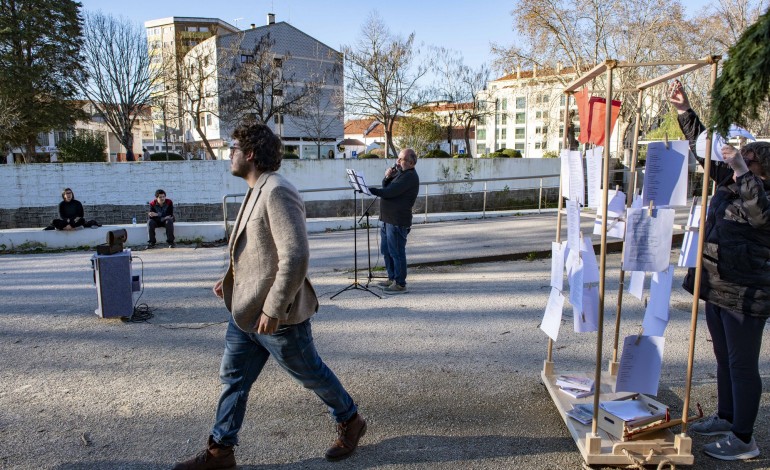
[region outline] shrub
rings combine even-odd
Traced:
[[[366,153],[358,156],[358,159],[377,159],[381,158],[377,155],[372,153]]]
[[[301,158],[297,154],[290,152],[285,152],[282,158],[285,159],[297,159]]]
[[[385,158],[386,153],[385,150],[385,149],[378,148],[376,149],[372,149],[370,153],[370,154],[374,155],[378,158]]]
[[[103,136],[84,130],[78,130],[75,134],[60,142],[58,146],[59,152],[59,161],[66,162],[106,162],[106,145]]]
[[[502,150],[503,154],[510,158],[522,158],[522,154],[519,150],[511,149],[507,149],[507,148]]]
[[[165,161],[167,160],[172,161],[178,161],[185,160],[183,156],[179,154],[171,152],[158,152],[150,155],[150,161]]]
[[[442,150],[438,149],[434,149],[427,152],[427,153],[422,156],[422,158],[451,158],[451,156],[446,152]]]
[[[497,152],[493,152],[487,155],[486,158],[509,158],[508,155],[505,154],[499,151],[495,151]]]
[[[451,157],[453,158],[471,158],[471,155],[467,154],[456,154]]]
[[[556,151],[547,151],[543,153],[543,158],[558,158],[559,156],[558,152]]]

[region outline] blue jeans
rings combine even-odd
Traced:
[[[707,302],[705,308],[707,325],[712,338],[713,347],[717,362],[718,415],[731,422],[733,432],[748,435],[752,434],[759,407],[762,390],[762,382],[758,364],[764,328],[766,319],[728,310]]]
[[[220,371],[220,379],[224,387],[217,406],[216,422],[212,430],[212,435],[215,441],[223,445],[236,445],[246,410],[246,406],[250,389],[262,370],[268,358],[272,355],[281,367],[285,370],[300,384],[316,393],[327,406],[337,423],[349,420],[357,413],[357,407],[335,375],[323,362],[318,355],[313,342],[310,321],[307,320],[299,324],[282,326],[272,335],[259,335],[255,333],[245,333],[236,326],[231,317],[226,334],[225,348]]]
[[[383,256],[388,279],[394,279],[399,286],[406,286],[407,266],[405,248],[408,235],[411,229],[410,227],[382,223],[381,228],[381,252]]]

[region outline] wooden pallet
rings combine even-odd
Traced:
[[[558,375],[587,375],[583,373],[570,372],[548,373],[549,366],[541,373],[541,378],[552,398],[556,407],[575,442],[583,458],[588,465],[627,465],[636,463],[624,451],[624,450],[637,459],[644,460],[652,449],[655,453],[646,463],[652,465],[656,465],[662,462],[668,462],[678,465],[692,465],[694,461],[691,438],[685,435],[675,434],[669,429],[664,429],[630,441],[623,442],[600,429],[597,436],[592,435],[592,426],[582,424],[566,415],[575,403],[593,403],[593,396],[576,399],[560,391],[559,387],[554,384]],[[615,376],[610,375],[609,372],[603,372],[600,389],[600,400],[613,400],[632,394],[626,393],[614,393]],[[589,377],[594,375],[590,372]]]

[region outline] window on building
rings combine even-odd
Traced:
[[[198,28],[200,32],[207,32],[209,31],[209,27],[207,26],[199,26],[199,28]]]
[[[523,127],[519,127],[515,129],[515,139],[524,139],[525,137],[525,128]]]
[[[486,129],[484,128],[477,128],[476,133],[477,134],[476,136],[477,140],[486,140]]]
[[[484,116],[479,116],[477,120],[477,126],[484,126],[486,122],[486,117]]]
[[[501,121],[501,125],[505,126],[506,124],[507,126],[507,114],[503,113],[500,117]]]
[[[515,123],[518,124],[525,124],[526,120],[526,113],[524,112],[517,112],[515,116]]]
[[[284,120],[283,115],[277,114],[274,117],[274,123],[279,124],[283,124],[284,122]]]
[[[517,150],[524,150],[525,148],[525,144],[523,143],[515,143],[514,145],[514,149]]]
[[[516,100],[516,109],[525,109],[526,107],[526,97],[517,97]]]
[[[507,130],[506,128],[502,128],[501,131],[501,140],[505,140],[507,137]]]
[[[196,32],[198,31],[198,27],[196,26],[187,26],[185,29],[186,31],[191,32]]]
[[[505,142],[503,142],[499,145],[498,150],[502,150],[506,149],[506,145]]]
[[[241,54],[241,63],[252,63],[254,59],[254,57],[253,55],[245,54]]]
[[[283,96],[283,91],[282,89],[274,88],[273,91],[273,96]]]
[[[564,136],[564,127],[565,126],[561,125],[559,127],[559,137],[561,140]]]
[[[560,106],[564,106],[566,103],[566,95],[564,95],[562,94],[560,98]]]
[[[49,146],[50,144],[50,138],[49,133],[45,132],[47,133],[39,133],[37,137],[37,140],[38,146]]]
[[[273,60],[273,64],[275,68],[281,68],[282,66],[283,59],[281,58],[274,58]]]
[[[201,128],[205,127],[205,116],[200,116],[200,126]]]
[[[500,140],[500,130],[498,127],[495,131],[495,138],[496,140]]]
[[[501,109],[504,111],[508,110],[507,109],[507,98],[503,98],[501,101]]]
[[[212,116],[211,114],[207,114],[206,118],[206,122],[208,126],[211,126],[212,124]]]
[[[536,149],[541,149],[541,143],[539,142],[535,142],[534,147]]]

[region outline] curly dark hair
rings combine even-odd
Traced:
[[[277,171],[280,167],[283,154],[281,141],[272,131],[267,125],[259,123],[240,124],[234,131],[232,137],[238,140],[242,152],[247,155],[252,152],[255,157],[254,161],[257,169],[262,172],[267,171]]]
[[[741,148],[741,155],[749,151],[754,153],[761,167],[762,167],[764,176],[770,176],[770,143],[761,141],[756,142],[752,142],[746,145]]]

